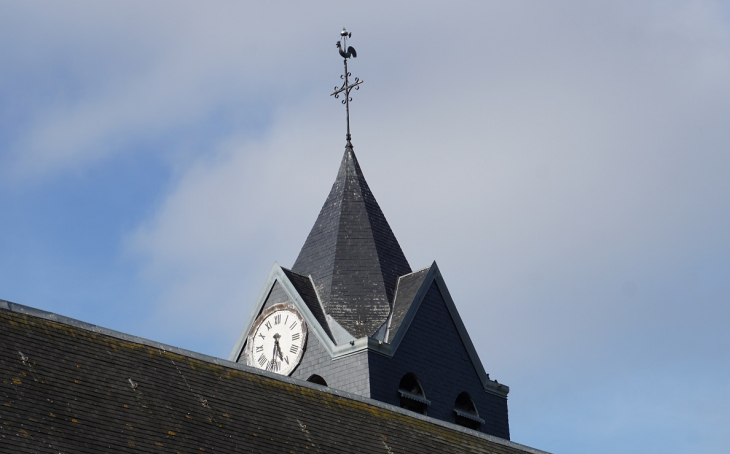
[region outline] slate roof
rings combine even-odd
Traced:
[[[416,296],[416,294],[421,287],[424,279],[431,268],[429,267],[412,273],[399,278],[395,299],[393,305],[392,315],[387,332],[388,334],[385,341],[391,343],[401,325]]]
[[[18,453],[44,452],[67,453],[281,452],[286,453],[479,453],[510,454],[543,452],[368,399],[293,379],[255,370],[239,364],[171,347],[0,300],[0,451]]]
[[[311,280],[307,277],[297,274],[292,271],[282,267],[283,271],[301,297],[329,338],[334,341],[334,336],[333,336],[326,319],[326,315],[319,301]]]
[[[352,147],[348,142],[337,176],[330,193],[292,269],[296,274],[311,276],[327,313],[356,338],[371,335],[388,319],[398,277],[410,273],[411,269],[389,225],[364,177]]]

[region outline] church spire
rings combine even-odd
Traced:
[[[292,269],[296,273],[312,277],[325,311],[356,338],[372,335],[386,320],[389,315],[398,277],[410,273],[411,269],[390,227],[364,177],[351,144],[348,142],[337,176],[330,193]]]
[[[356,77],[351,85],[347,59],[357,57],[356,49],[347,46],[347,39],[353,35],[343,28],[337,46],[344,62],[343,84],[330,95],[337,98],[344,93],[342,104],[346,106],[347,122],[346,147],[338,173],[329,195],[292,269],[296,273],[306,276],[311,276],[326,313],[332,317],[353,336],[357,338],[372,335],[387,319],[390,313],[398,277],[412,271],[399,245],[365,179],[359,165],[352,146],[349,119],[350,92],[363,82]]]

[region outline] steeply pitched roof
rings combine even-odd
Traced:
[[[357,338],[373,334],[386,320],[389,314],[398,277],[412,271],[392,231],[366,181],[349,142],[330,193],[292,269],[296,273],[307,276],[311,275],[327,313]]]
[[[323,311],[312,283],[310,279],[304,276],[297,274],[292,271],[282,267],[283,271],[295,288],[320,325],[330,338],[334,340],[334,339],[326,319],[326,315]]]
[[[16,453],[49,452],[85,453],[188,452],[386,453],[487,453],[510,454],[542,452],[524,446],[410,412],[371,400],[281,376],[255,370],[242,365],[178,349],[0,300],[0,393],[1,407],[0,444],[2,451]]]
[[[384,340],[389,343],[392,341],[409,309],[419,289],[420,289],[424,279],[430,270],[430,267],[412,273],[399,278],[395,299],[393,303],[393,309],[391,318],[387,332],[389,336]]]

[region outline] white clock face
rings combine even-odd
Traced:
[[[307,332],[305,323],[301,316],[292,304],[285,303],[272,306],[262,313],[255,322],[247,342],[247,365],[285,375],[289,375],[299,363],[304,350]]]

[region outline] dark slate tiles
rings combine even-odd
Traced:
[[[323,311],[318,299],[316,291],[314,289],[312,282],[308,277],[297,274],[285,268],[281,268],[303,300],[318,322],[328,335],[330,339],[334,341],[334,338],[330,330],[326,319],[326,315]]]
[[[533,450],[388,409],[384,406],[271,378],[264,375],[195,359],[191,357],[21,313],[0,309],[0,453],[160,453],[191,452],[375,453],[379,452],[414,453],[486,453],[517,454]],[[25,363],[18,351],[28,356]]]
[[[314,373],[323,378],[329,387],[366,397],[370,396],[368,368],[368,353],[364,350],[334,360],[315,335],[309,335],[307,339],[306,349],[301,362],[291,375],[295,379],[308,380]]]
[[[274,305],[282,303],[289,302],[289,296],[281,285],[277,280],[273,285],[261,310],[262,311]]]
[[[292,269],[296,273],[312,277],[327,313],[334,318],[355,337],[362,337],[373,334],[385,321],[389,315],[398,277],[412,271],[384,215],[365,180],[352,148],[348,146],[345,151],[337,177],[329,195]]]
[[[475,403],[479,416],[486,421],[482,426],[483,432],[506,439],[510,438],[507,398],[486,392],[483,384],[450,314],[443,296],[436,282],[425,283],[428,288],[409,327],[392,358],[373,352],[369,354],[368,363],[371,380],[370,389],[370,398],[395,405],[399,404],[397,389],[401,378],[408,373],[415,374],[424,391],[425,397],[432,402],[428,410],[428,416],[454,423],[454,407],[457,396],[465,390]]]
[[[390,343],[398,331],[405,316],[408,311],[430,268],[426,268],[410,274],[400,277],[398,283],[396,295],[393,305],[392,315],[388,332],[388,338],[386,342]]]

